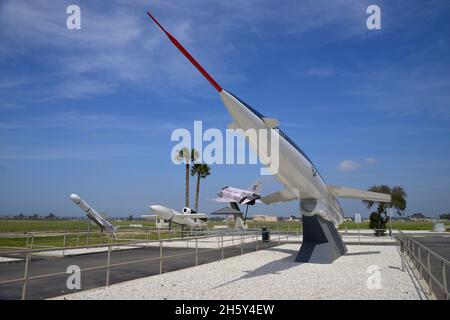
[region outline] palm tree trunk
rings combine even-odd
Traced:
[[[185,206],[188,207],[189,207],[189,168],[190,166],[188,162],[186,162],[186,175],[185,198]]]
[[[200,186],[200,175],[198,172],[197,177],[196,189],[195,206],[195,211],[198,212],[198,202]]]

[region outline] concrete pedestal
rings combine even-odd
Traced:
[[[324,219],[317,215],[309,217],[305,216],[302,217],[303,225],[303,242],[295,260],[297,262],[309,263],[326,264],[332,263],[333,261],[346,253],[347,249],[345,245],[332,222]]]

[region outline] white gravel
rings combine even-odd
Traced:
[[[56,299],[251,299],[416,299],[420,299],[420,294],[408,272],[400,272],[401,261],[395,246],[348,246],[349,252],[332,263],[327,265],[311,264],[301,264],[293,262],[299,248],[299,244],[287,244],[281,246],[194,267],[126,282],[119,284],[60,297]],[[368,289],[366,282],[371,275],[366,272],[371,265],[380,267],[381,289]]]

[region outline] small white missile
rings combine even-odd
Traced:
[[[94,209],[88,204],[84,201],[76,194],[71,194],[70,196],[71,200],[85,212],[89,219],[90,219],[108,233],[112,233],[115,237],[115,232],[117,232],[117,228],[115,227],[104,218]]]
[[[180,225],[185,225],[193,227],[201,226],[203,224],[200,222],[196,222],[195,219],[207,219],[207,215],[202,213],[196,213],[191,209],[186,207],[182,209],[182,213],[176,211],[170,208],[160,205],[150,205],[149,207],[153,213],[155,213],[157,217]],[[142,215],[141,217],[145,219],[153,218],[156,216],[150,215]]]

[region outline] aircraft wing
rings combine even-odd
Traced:
[[[205,214],[176,214],[177,217],[187,218],[196,219],[196,218],[199,219],[206,219],[209,217]]]
[[[268,128],[275,128],[279,126],[279,121],[277,119],[264,117],[263,120],[265,124]]]
[[[328,185],[329,190],[335,197],[344,198],[357,199],[378,202],[391,202],[391,195],[387,194],[369,191],[357,189],[336,186],[332,185]]]
[[[248,203],[253,201],[257,202],[257,200],[261,198],[259,195],[257,196],[253,196],[246,198],[243,202],[242,200],[241,204],[244,205]]]
[[[232,200],[224,198],[216,198],[212,199],[213,201],[218,202],[226,202],[228,203],[233,201],[235,200]]]
[[[273,193],[263,197],[261,197],[261,201],[266,204],[271,204],[290,201],[296,199],[300,199],[300,198],[294,191],[287,188],[284,189],[278,192]]]

